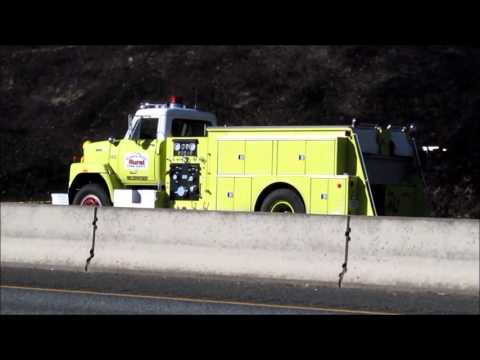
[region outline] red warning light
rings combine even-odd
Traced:
[[[183,104],[183,98],[180,96],[170,96],[169,101],[170,104],[175,104],[179,105]]]

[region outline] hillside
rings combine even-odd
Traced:
[[[50,191],[66,191],[69,164],[73,155],[81,154],[81,141],[123,136],[126,126],[128,113],[133,113],[141,100],[162,101],[170,94],[182,95],[191,105],[197,88],[199,107],[216,113],[220,123],[229,125],[348,124],[354,116],[360,121],[383,124],[417,124],[419,145],[439,145],[448,148],[447,152],[433,158],[427,173],[428,193],[433,202],[434,216],[480,218],[480,144],[476,136],[480,135],[480,48],[437,46],[420,47],[340,46],[20,46],[0,47],[0,147],[2,163],[0,170],[0,200],[48,200]]]

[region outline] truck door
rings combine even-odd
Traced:
[[[132,135],[131,139],[124,139],[119,144],[117,159],[117,163],[118,175],[122,183],[129,185],[151,185],[156,184],[159,176],[159,156],[160,142],[157,138],[158,122],[158,118],[141,118],[135,125],[135,129]]]

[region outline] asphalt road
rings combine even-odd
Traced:
[[[480,314],[479,296],[466,295],[450,295],[431,292],[420,293],[387,289],[338,288],[318,283],[295,282],[170,274],[123,274],[95,272],[84,273],[58,270],[32,269],[12,267],[1,267],[0,314],[220,314],[236,314],[263,315],[278,314],[286,315],[355,314]]]
[[[314,309],[277,306],[264,306],[256,304],[247,304],[217,301],[193,300],[151,296],[132,295],[91,292],[79,292],[23,288],[4,288],[2,290],[2,313],[9,314],[143,314],[194,314],[203,315],[222,314],[243,315],[298,314],[305,314],[328,313],[327,311]]]

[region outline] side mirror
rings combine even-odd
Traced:
[[[130,114],[128,114],[128,129],[130,129],[132,124],[133,118],[134,117]]]

